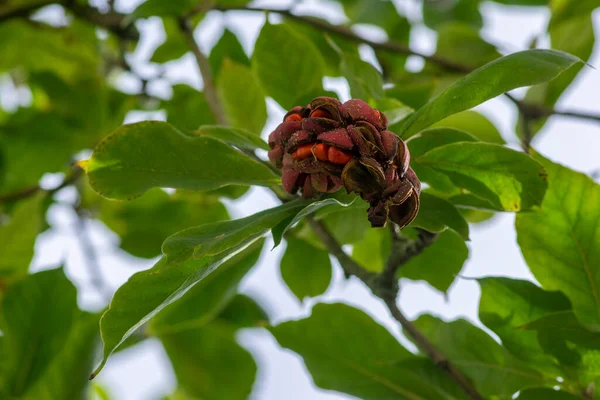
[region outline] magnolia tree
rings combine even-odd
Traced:
[[[589,60],[594,43],[592,13],[598,0],[495,0],[508,6],[545,8],[551,18],[541,37],[549,38],[550,48],[540,48],[534,39],[529,49],[504,55],[479,35],[483,23],[478,0],[422,0],[422,20],[407,19],[390,0],[331,0],[348,18],[336,25],[327,13],[308,15],[296,9],[260,8],[241,0],[148,0],[126,15],[111,2],[11,0],[0,4],[0,89],[5,93],[0,116],[0,397],[4,399],[77,399],[90,397],[88,380],[97,376],[115,353],[153,337],[163,343],[179,385],[173,399],[247,399],[258,373],[254,359],[234,338],[242,328],[267,330],[281,346],[298,354],[318,387],[363,399],[595,399],[600,366],[600,186],[588,176],[565,167],[536,151],[532,143],[550,116],[566,116],[598,123],[600,116],[555,105]],[[465,320],[446,322],[427,313],[411,321],[398,306],[399,279],[422,280],[445,294],[468,258],[469,227],[491,218],[498,212],[515,213],[518,245],[536,282],[490,276],[480,279],[479,317],[487,332]],[[283,281],[300,300],[321,295],[330,285],[333,267],[342,269],[346,279],[358,280],[383,304],[414,346],[410,351],[365,312],[344,303],[314,305],[310,316],[273,325],[260,303],[238,292],[238,286],[267,248],[286,242],[280,265]],[[58,202],[73,211],[95,289],[105,295],[107,307],[96,313],[78,309],[76,289],[60,267],[29,274],[36,238],[53,228],[45,223],[44,213]],[[152,76],[140,74],[131,60],[141,42],[140,21],[148,18],[161,19],[167,37],[146,62],[163,64],[192,52],[204,89],[175,83],[170,98],[157,97],[150,87],[167,82],[159,67]],[[136,273],[114,293],[105,289],[88,234],[89,220],[100,220],[120,238],[120,248],[133,256],[158,260],[150,269]],[[264,23],[248,56],[235,34],[226,29],[207,55],[193,38],[197,25],[223,13],[262,14]],[[511,100],[520,117],[512,133],[522,148],[509,148],[495,126],[472,108],[499,95]],[[230,219],[229,210],[240,206],[250,186],[264,187],[280,204],[241,219]],[[438,33],[435,54],[421,54],[408,46],[412,26],[423,24]],[[132,111],[164,110],[167,120],[122,124],[126,115]],[[342,98],[323,87],[324,77],[345,78],[352,98]],[[273,131],[267,131],[267,96],[286,112]],[[123,76],[140,84],[140,91],[124,91]],[[39,183],[49,172],[63,180],[55,186]],[[406,68],[409,55],[423,60],[423,68]],[[521,98],[506,92],[531,86]],[[386,37],[374,41],[365,26]],[[372,51],[368,62],[359,48]],[[76,196],[60,196],[64,188]],[[18,101],[6,101],[8,91]]]

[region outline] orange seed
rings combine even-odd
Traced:
[[[329,146],[323,143],[319,143],[314,146],[312,151],[313,151],[314,156],[319,160],[324,161],[328,161],[328,152]]]
[[[331,163],[336,164],[343,165],[347,163],[351,160],[352,156],[351,154],[337,148],[333,146],[331,146],[328,150],[328,159]]]
[[[297,161],[303,160],[308,158],[313,155],[312,154],[312,149],[313,145],[311,144],[306,144],[298,147],[295,151],[291,153],[292,158]]]
[[[289,114],[285,119],[285,121],[301,121],[302,119],[302,117],[298,114]]]

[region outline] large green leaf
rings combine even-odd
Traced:
[[[287,110],[294,106],[297,99],[322,88],[322,80],[324,73],[324,60],[315,46],[303,35],[285,24],[275,25],[266,23],[263,27],[256,42],[252,59],[252,66],[254,72],[267,95],[271,97]]]
[[[469,133],[481,141],[499,144],[505,144],[505,142],[498,130],[491,121],[481,114],[475,111],[468,110],[450,116],[432,125],[432,128],[439,127],[446,127],[461,130]]]
[[[259,149],[268,150],[269,148],[267,143],[256,134],[245,129],[214,125],[202,125],[199,129],[189,132],[195,136],[207,137],[219,140],[230,144],[241,149],[248,150],[254,150]]]
[[[448,357],[449,361],[464,372],[474,383],[478,391],[486,398],[494,396],[509,398],[517,391],[532,386],[553,386],[553,380],[546,381],[541,375],[524,364],[514,359],[491,337],[465,320],[460,319],[450,322],[446,322],[429,315],[421,315],[414,323],[421,332]]]
[[[298,214],[306,208],[312,209],[310,201],[298,199],[258,213],[245,218],[218,222],[184,230],[166,239],[163,245],[163,252],[166,256],[169,263],[176,263],[192,258],[199,258],[209,255],[216,255],[233,247],[254,239],[263,235],[269,230],[283,222],[287,224]]]
[[[35,240],[42,229],[43,223],[43,214],[42,203],[44,196],[40,194],[18,202],[7,223],[0,226],[0,280],[4,280],[27,274],[27,272],[31,261],[33,257]]]
[[[267,118],[267,113],[265,96],[261,88],[249,67],[235,62],[225,58],[221,66],[219,77],[217,81],[217,89],[224,108],[224,111],[231,125],[235,127],[247,129],[255,134],[259,135],[265,125]]]
[[[314,247],[302,240],[291,237],[287,239],[287,246],[280,263],[281,276],[286,284],[297,298],[301,301],[306,297],[314,297],[323,294],[328,288],[332,278],[332,270],[328,252]]]
[[[43,400],[81,398],[87,385],[87,376],[90,370],[97,333],[97,316],[80,311],[77,307],[77,295],[75,287],[66,278],[62,269],[53,269],[30,275],[9,287],[4,296],[0,316],[0,328],[3,332],[2,357],[0,357],[0,397],[14,399]]]
[[[212,49],[209,56],[209,61],[214,78],[219,76],[222,66],[225,60],[230,60],[238,64],[246,66],[250,66],[250,61],[236,35],[228,29],[225,30],[217,43]]]
[[[270,329],[281,346],[292,350],[301,355],[316,385],[320,388],[342,392],[367,400],[398,399],[423,400],[430,399],[455,399],[453,395],[444,390],[445,385],[434,386],[430,380],[436,373],[431,373],[424,379],[410,363],[420,361],[400,345],[392,335],[383,327],[374,322],[367,314],[344,304],[318,304],[313,308],[311,317],[300,320],[282,323]]]
[[[248,258],[255,261],[257,248],[261,246],[262,242],[257,243],[258,237],[254,241],[250,241],[229,250],[215,257],[205,257],[198,260],[191,259],[181,263],[173,265],[167,263],[164,257],[155,264],[151,269],[134,274],[128,281],[117,290],[110,304],[109,309],[105,312],[100,321],[100,330],[104,344],[103,359],[101,363],[94,372],[93,376],[97,375],[105,365],[109,356],[130,336],[139,328],[162,310],[182,297],[195,285],[215,272],[220,270],[224,272],[236,267],[240,263],[245,263]],[[213,304],[219,304],[219,300],[212,299]]]
[[[568,297],[579,320],[593,330],[600,331],[600,232],[597,228],[597,222],[600,218],[600,186],[587,176],[538,156],[536,157],[544,166],[549,176],[549,187],[540,210],[534,213],[520,214],[516,218],[517,239],[525,260],[539,283],[547,290],[560,290]]]
[[[570,309],[570,304],[568,300],[562,293],[545,291],[531,282],[499,277],[478,279],[481,289],[481,296],[479,306],[479,317],[482,323],[498,335],[505,347],[515,356],[527,362],[536,362],[538,366],[551,367],[552,361],[543,355],[543,349],[539,347],[536,333],[516,329],[519,327],[551,313]]]
[[[161,105],[167,113],[167,122],[173,125],[180,130],[187,129],[197,129],[202,125],[209,125],[215,123],[214,117],[203,93],[185,84],[178,84],[173,86],[173,94],[172,98]]]
[[[420,206],[419,213],[410,226],[419,227],[431,232],[440,232],[448,228],[452,229],[460,235],[465,240],[469,240],[469,227],[467,222],[457,209],[451,202],[425,191],[420,194]]]
[[[182,189],[208,190],[231,184],[252,184],[268,186],[279,181],[270,169],[246,155],[217,140],[189,135],[185,135],[167,123],[158,121],[146,121],[121,127],[103,140],[96,148],[90,159],[81,163],[87,173],[92,188],[102,196],[115,199],[131,199],[139,196],[152,187],[168,187]]]
[[[468,190],[480,197],[487,200],[495,206],[508,211],[518,211],[527,210],[540,205],[547,187],[546,173],[540,164],[527,155],[498,145],[487,143],[459,142],[436,148],[420,156],[416,157],[414,161],[416,165],[423,165],[445,174],[457,186]]]
[[[491,62],[477,69],[459,80],[412,115],[398,134],[402,137],[406,138],[437,122],[448,116],[471,108],[505,92],[519,87],[528,86],[549,81],[571,66],[581,62],[579,58],[562,52],[550,50],[527,50],[506,56]]]
[[[441,233],[434,243],[425,249],[422,253],[417,256],[412,258],[398,270],[397,276],[403,278],[414,280],[421,280],[425,281],[438,290],[442,292],[446,292],[452,284],[461,270],[469,255],[469,251],[467,246],[462,238],[454,232],[448,230]]]
[[[217,197],[206,193],[177,192],[172,196],[159,189],[152,189],[140,198],[127,202],[99,201],[99,217],[109,228],[119,235],[121,240],[120,247],[134,256],[149,258],[161,255],[161,245],[168,236],[188,227],[224,220],[230,218],[227,210]]]

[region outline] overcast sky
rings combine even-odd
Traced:
[[[344,302],[366,311],[408,347],[413,348],[400,334],[400,330],[383,305],[356,280],[344,281],[340,269],[335,265],[334,282],[324,295],[300,305],[280,279],[278,265],[284,245],[269,253],[270,246],[266,245],[258,266],[243,281],[241,290],[259,301],[268,311],[274,323],[306,316],[316,302]],[[254,355],[259,366],[259,376],[251,398],[259,400],[347,399],[351,397],[315,388],[299,356],[279,347],[274,339],[264,330],[244,330],[238,337],[241,344]],[[113,356],[97,379],[118,400],[136,400],[157,399],[173,390],[177,383],[158,341],[149,341],[133,349]],[[465,277],[506,276],[534,280],[524,262],[516,243],[513,214],[495,216],[491,223],[472,227],[469,259],[461,274]],[[48,217],[54,229],[43,235],[36,245],[34,269],[52,267],[67,259],[66,268],[68,275],[79,287],[81,307],[97,309],[103,305],[101,298],[94,292],[75,238],[75,220],[68,207],[54,206]],[[558,117],[551,119],[533,144],[542,154],[573,169],[587,173],[600,169],[600,125]],[[479,288],[475,281],[458,278],[446,297],[423,283],[401,280],[400,307],[411,319],[425,312],[435,314],[447,320],[464,317],[481,326],[477,319]],[[549,16],[545,9],[508,7],[486,2],[480,7],[486,23],[482,35],[506,54],[525,49],[532,37],[544,32]],[[93,223],[92,238],[99,254],[104,276],[114,290],[132,274],[154,263],[132,257],[118,249],[118,238],[101,223]],[[195,32],[202,49],[208,53],[225,26],[237,33],[249,54],[265,18],[263,14],[230,13],[226,16],[215,12],[209,14]],[[562,97],[558,107],[599,112],[598,93],[600,86],[600,72],[586,67],[569,91]],[[157,70],[145,61],[164,36],[160,21],[155,18],[138,23],[146,38],[132,59],[140,73],[150,75]],[[516,119],[514,105],[502,99],[487,102],[477,108],[494,122],[511,146],[519,145],[511,131]],[[233,217],[245,216],[277,204],[276,200],[263,189],[254,188],[238,202],[228,204]],[[168,64],[167,77],[171,83],[184,82],[199,88],[203,85],[193,59],[190,55]],[[415,27],[412,32],[411,47],[431,54],[435,48],[435,32],[423,27]],[[320,2],[318,10],[332,22],[343,22],[340,7],[333,3]],[[281,119],[284,112],[276,103],[269,101],[269,121],[263,133],[265,138]],[[414,20],[418,18],[418,0],[395,0],[397,8]],[[341,79],[325,79],[326,88],[338,92],[343,100],[350,98],[347,86]],[[128,122],[146,118],[164,118],[163,113],[133,113],[126,118]],[[140,1],[135,0],[116,0],[119,11],[130,12]],[[293,1],[255,1],[254,5],[281,8],[294,2]],[[168,85],[159,83],[150,88],[158,95],[169,96]],[[296,8],[297,12],[317,12],[315,0]],[[118,82],[124,90],[136,90],[137,82],[124,78]],[[381,31],[361,28],[360,33],[381,39]],[[600,36],[600,14],[597,10],[594,16],[596,35]],[[600,66],[597,44],[590,64]],[[75,194],[66,190],[59,194],[67,200]],[[373,56],[369,51],[362,51],[362,57],[368,60]],[[416,58],[410,65],[417,69],[421,63]]]

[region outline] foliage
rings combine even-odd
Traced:
[[[270,10],[282,18],[268,17],[242,0],[164,1],[146,0],[128,15],[84,1],[9,0],[0,4],[0,353],[0,399],[70,399],[111,398],[100,386],[88,386],[87,376],[99,374],[112,355],[152,336],[162,344],[179,384],[173,399],[247,399],[253,392],[260,364],[237,339],[240,329],[262,330],[301,357],[316,386],[364,399],[495,399],[548,400],[600,399],[594,388],[600,384],[600,185],[590,177],[551,160],[530,147],[562,97],[585,68],[595,44],[592,13],[599,6],[596,0],[493,0],[507,7],[533,7],[548,12],[550,48],[532,48],[507,54],[480,34],[486,22],[480,0],[422,1],[420,22],[403,15],[392,0],[332,0],[345,15],[340,24],[286,10]],[[280,172],[266,158],[268,127],[272,127],[273,110],[289,109],[318,96],[333,96],[324,77],[346,81],[351,94],[387,115],[390,130],[406,141],[413,169],[423,183],[419,215],[405,230],[370,228],[364,211],[370,206],[354,194],[328,193],[304,200],[283,192]],[[428,313],[409,321],[395,305],[402,280],[422,281],[445,295],[458,279],[473,247],[468,243],[475,224],[500,212],[515,213],[517,242],[536,283],[494,275],[480,279],[479,321],[444,320]],[[95,250],[85,231],[89,221],[102,222],[119,240],[114,245],[130,256],[153,259],[154,266],[134,273],[95,313],[81,306],[82,295],[106,289],[94,272]],[[309,316],[275,324],[257,300],[241,292],[240,283],[255,268],[266,248],[283,244],[279,267],[281,280],[300,303],[314,305]],[[96,287],[91,289],[69,270],[42,262],[32,269],[37,240],[56,231],[51,222],[54,210],[61,208],[71,211]],[[384,302],[414,347],[406,346],[375,317],[347,304],[323,302],[323,294],[337,283],[335,270],[341,266],[347,279],[353,276]],[[192,34],[217,14],[247,8],[265,21],[250,47],[234,27],[223,29],[207,55]],[[514,89],[528,87],[522,99],[511,97],[521,118],[511,133],[504,132],[474,107]],[[249,215],[239,212],[250,186],[274,196],[282,202]],[[408,46],[420,23],[438,33],[435,53],[429,56],[413,52]],[[170,67],[194,59],[203,80],[202,90],[169,76]],[[162,22],[164,41],[145,53],[143,19]],[[390,39],[375,43],[361,36],[354,25],[369,25]],[[409,54],[425,60],[422,70],[406,69]],[[164,113],[165,121],[145,120],[144,111]],[[140,74],[140,54],[147,56],[141,63],[158,73]],[[56,23],[50,10],[62,10],[68,17]],[[364,58],[364,46],[374,50],[370,59]],[[127,78],[137,83],[137,89],[126,88]],[[507,146],[521,141],[524,152]],[[162,85],[170,95],[154,90]]]

